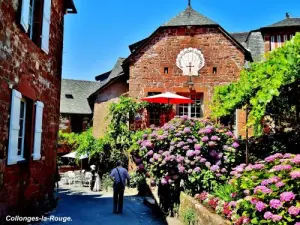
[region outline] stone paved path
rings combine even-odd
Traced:
[[[124,201],[124,207],[123,214],[112,214],[112,193],[107,193],[103,192],[97,193],[91,192],[86,189],[83,191],[79,189],[77,190],[73,188],[71,189],[60,189],[59,194],[60,200],[57,208],[51,215],[58,217],[71,217],[73,221],[64,223],[49,221],[40,223],[40,225],[72,224],[77,225],[143,225],[165,225],[169,223],[153,215],[152,210],[143,204],[144,198],[135,195],[127,191]],[[172,221],[171,225],[176,225]]]

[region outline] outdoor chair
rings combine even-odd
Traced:
[[[67,184],[68,182],[68,174],[66,173],[61,173],[60,175],[61,179],[60,179],[63,184]]]
[[[71,183],[75,184],[76,178],[75,173],[73,171],[69,171],[67,172],[68,180],[68,184],[71,185]]]
[[[90,187],[92,175],[90,172],[86,172],[83,177],[82,184],[83,186],[87,186]]]

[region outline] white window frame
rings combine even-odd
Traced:
[[[284,37],[284,42],[288,41],[288,36],[286,35],[282,36]]]
[[[277,46],[280,47],[282,46],[281,37],[281,35],[277,35]]]
[[[20,112],[21,106],[22,94],[16,90],[13,89],[12,92],[11,108],[10,113],[9,137],[8,144],[8,150],[7,165],[12,165],[16,164],[20,161],[24,161],[25,159],[23,156],[18,154],[19,133],[20,129]]]
[[[276,48],[275,43],[275,36],[271,36],[271,41],[270,39],[271,44],[270,42],[271,46],[271,51],[275,49]]]
[[[35,123],[34,138],[34,142],[33,155],[32,153],[33,160],[40,160],[41,158],[41,149],[43,126],[43,113],[44,105],[42,102],[38,101],[35,104],[36,108],[35,117]]]
[[[30,29],[29,30],[29,37],[32,41],[33,38],[33,34],[34,20],[34,12],[35,0],[32,0],[32,5],[29,4],[29,22],[28,24]]]
[[[176,114],[179,116],[187,115],[190,118],[203,118],[204,116],[204,105],[203,103],[204,95],[199,95],[202,93],[197,93],[199,94],[189,95],[185,97],[191,98],[196,104],[197,99],[194,99],[194,97],[196,97],[200,96],[201,98],[201,109],[200,114],[202,111],[202,113],[201,117],[191,117],[192,113],[192,105],[195,103],[185,104],[181,104],[177,105],[176,110]],[[180,113],[180,108],[184,109],[183,110],[183,113]],[[195,114],[197,113],[195,112],[194,112]]]
[[[42,23],[41,43],[41,49],[47,54],[49,53],[50,37],[51,15],[51,9],[52,7],[51,0],[44,0],[43,12]]]
[[[30,13],[30,0],[22,0],[21,10],[21,14],[20,23],[23,28],[24,28],[25,32],[28,32],[29,27]]]
[[[20,158],[24,159],[24,144],[25,138],[26,132],[25,134],[26,122],[26,117],[27,103],[25,99],[23,98],[21,99],[21,103],[23,102],[24,106],[24,111],[23,118],[21,118],[21,113],[20,116],[19,120],[20,122],[20,126],[22,122],[22,127],[21,136],[18,136],[18,142],[21,137],[22,139],[20,148],[19,150],[19,141],[18,144],[18,157],[22,157]],[[20,111],[21,109],[21,105],[20,106]],[[20,154],[19,155],[19,151],[20,149]]]

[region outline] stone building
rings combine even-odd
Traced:
[[[101,88],[92,95],[97,95],[94,110],[93,130],[96,137],[102,137],[106,126],[103,121],[107,114],[107,105],[112,101],[117,101],[118,97],[125,94],[136,99],[140,99],[147,96],[168,91],[189,97],[196,103],[176,106],[176,114],[199,118],[209,116],[209,103],[213,94],[214,87],[238,81],[241,69],[248,66],[248,62],[263,60],[265,53],[277,47],[281,46],[295,34],[295,32],[300,31],[300,18],[292,18],[287,14],[285,19],[274,24],[248,32],[236,33],[229,33],[217,23],[194,10],[190,5],[188,8],[166,23],[162,25],[148,37],[129,46],[131,53],[126,59],[119,59],[112,71],[99,75],[95,79],[104,82]],[[246,116],[244,111],[238,110],[234,116],[236,135],[245,135]],[[159,112],[151,109],[147,109],[146,123],[159,125],[161,122]]]
[[[56,165],[56,155],[57,135],[59,127],[59,114],[62,60],[64,24],[64,16],[68,13],[77,13],[73,0],[6,0],[0,2],[0,135],[0,218],[9,213],[35,210],[34,205],[38,205],[50,199],[53,195]]]
[[[91,123],[93,116],[93,110],[94,106],[95,98],[89,97],[98,90],[101,86],[101,82],[86,81],[80,80],[62,79],[61,86],[61,94],[60,117],[60,130],[67,132],[72,132],[79,133],[86,130]]]

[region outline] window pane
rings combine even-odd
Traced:
[[[20,125],[19,133],[19,137],[22,137],[23,135],[23,124],[24,126],[23,120],[20,119],[20,122],[19,127]]]
[[[23,101],[21,101],[20,110],[20,118],[24,118],[24,114],[25,102]]]
[[[23,138],[22,137],[20,138],[19,136],[18,143],[18,155],[21,155],[22,144]]]

